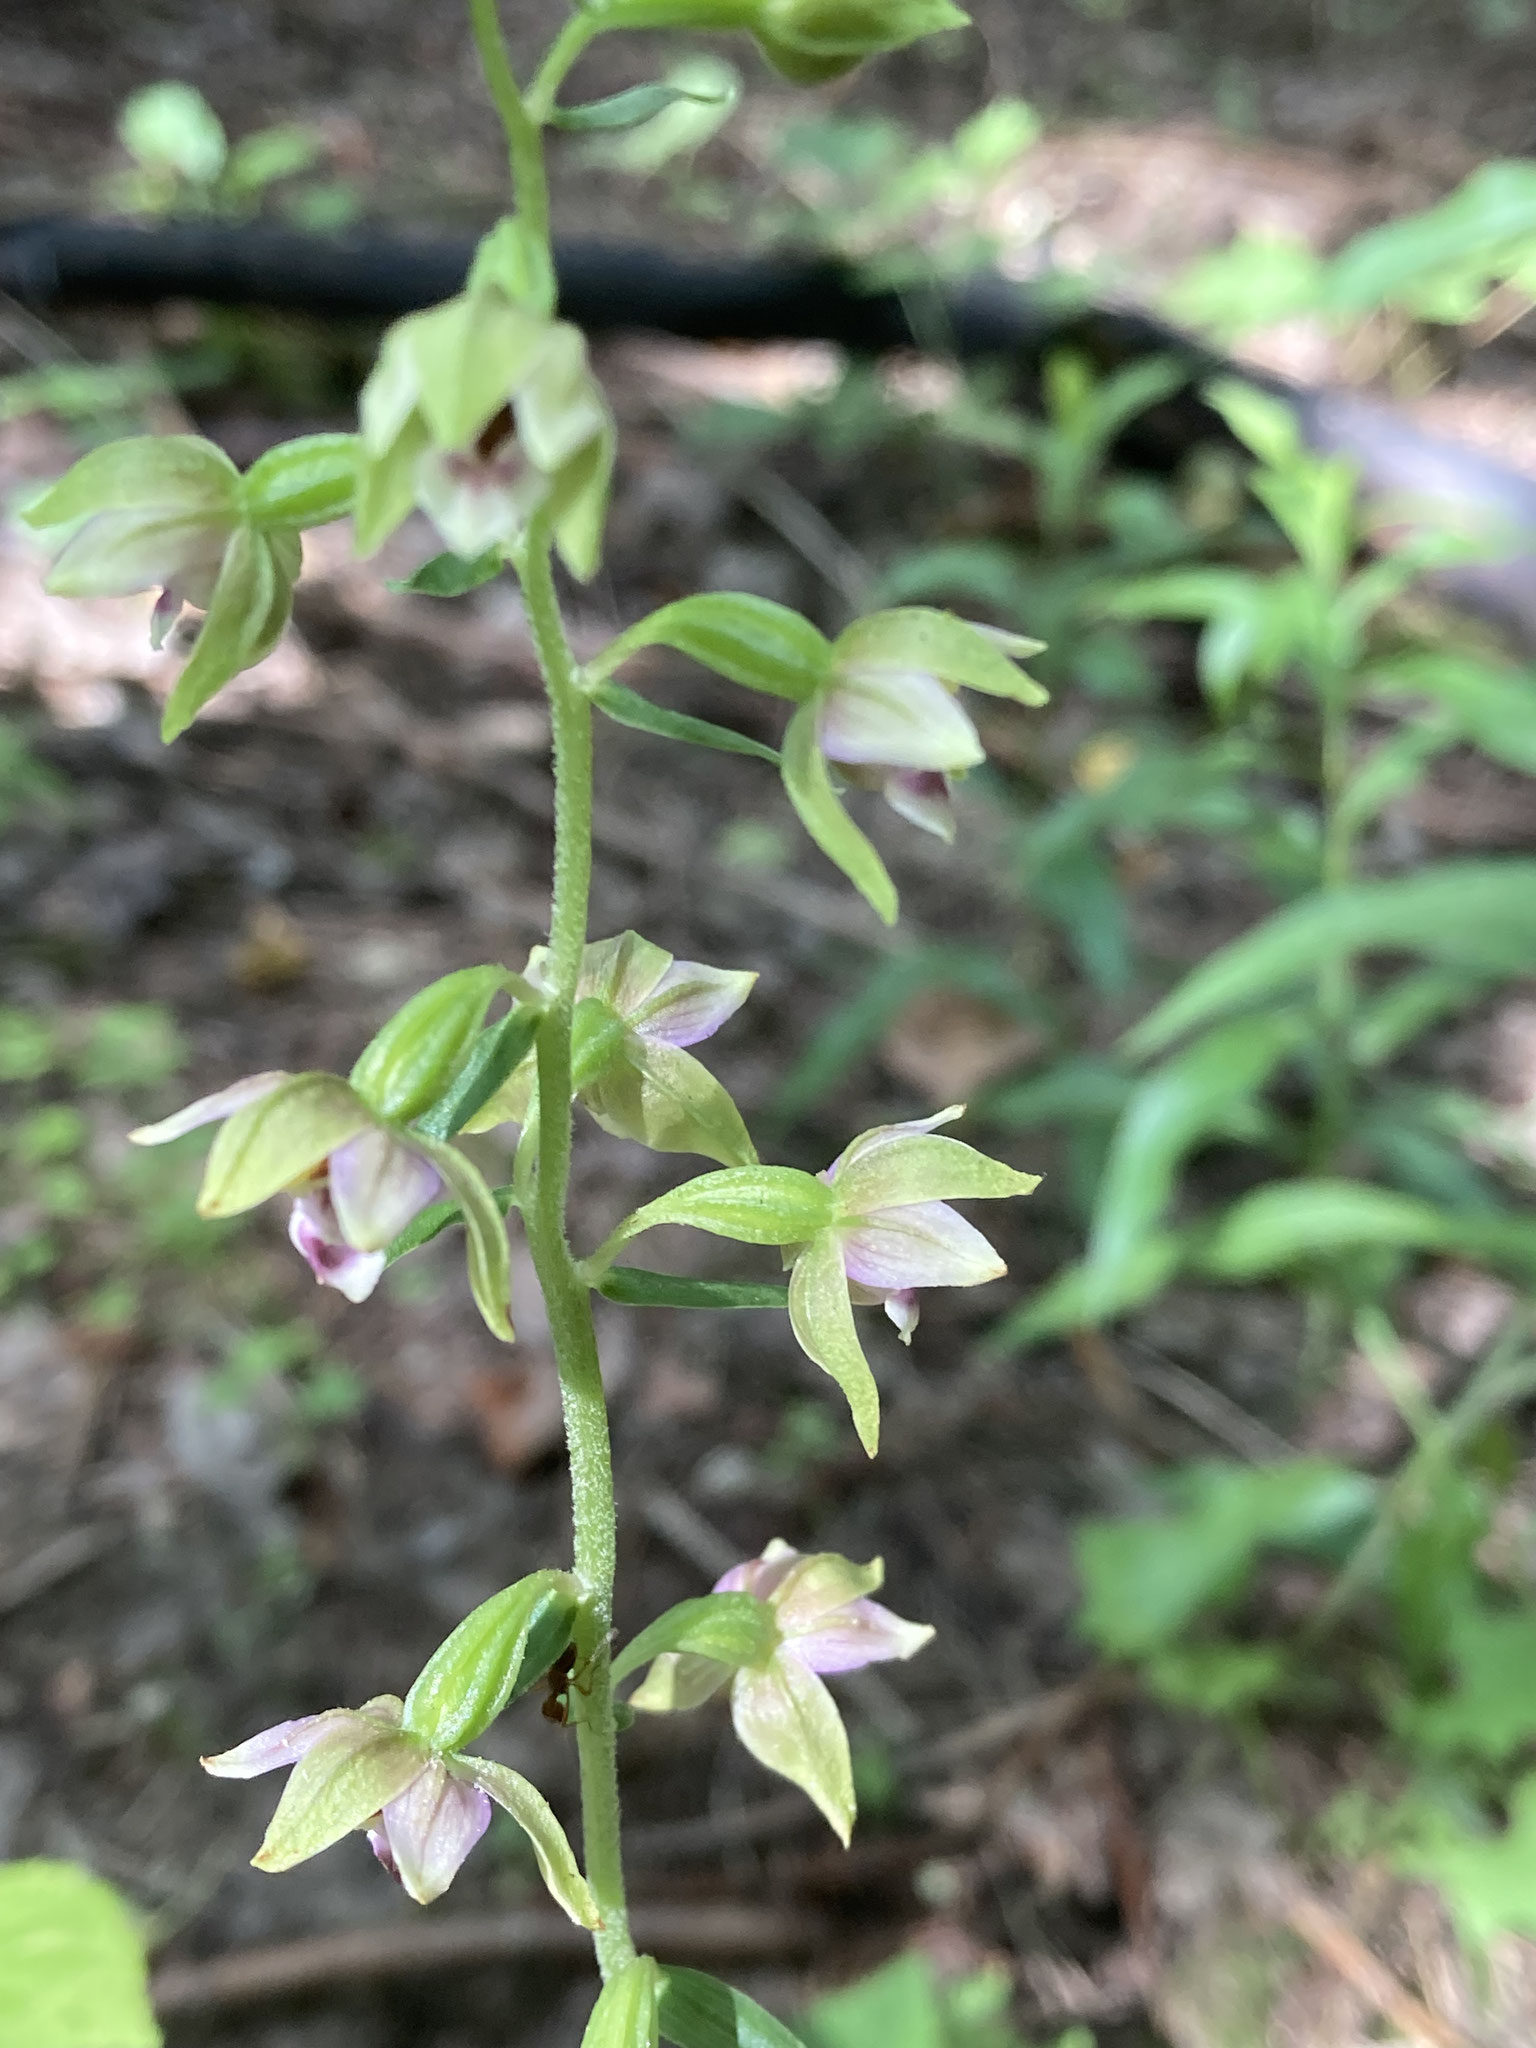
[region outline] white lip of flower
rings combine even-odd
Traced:
[[[985,754],[976,727],[950,688],[934,674],[916,669],[855,666],[839,670],[821,704],[817,730],[822,753],[854,782],[878,788],[892,808],[913,823],[945,840],[954,837],[949,805],[950,781],[985,761]]]

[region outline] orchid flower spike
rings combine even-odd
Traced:
[[[729,1681],[733,1724],[742,1743],[759,1762],[804,1789],[847,1847],[856,1811],[848,1742],[840,1714],[821,1676],[850,1672],[877,1662],[910,1659],[932,1639],[934,1628],[904,1620],[869,1597],[883,1582],[883,1563],[878,1559],[862,1567],[835,1553],[804,1555],[775,1539],[759,1558],[732,1567],[716,1582],[715,1593],[746,1593],[768,1604],[777,1636],[765,1658],[736,1668],[691,1652],[659,1654],[629,1704],[640,1711],[676,1711],[699,1704]]]
[[[719,1081],[685,1049],[713,1035],[746,1002],[757,976],[679,959],[631,931],[586,946],[579,981],[574,1077],[576,1094],[601,1128],[663,1152],[699,1153],[728,1166],[754,1163],[757,1155],[736,1106]],[[534,1090],[534,1062],[530,1055],[467,1128],[475,1132],[509,1121],[526,1122]],[[536,989],[544,989],[548,971],[547,948],[533,950],[523,974]]]
[[[357,1709],[336,1709],[278,1724],[226,1752],[202,1759],[203,1768],[214,1776],[245,1780],[288,1765],[294,1768],[253,1863],[274,1874],[309,1859],[355,1830],[364,1832],[378,1860],[417,1903],[427,1904],[444,1893],[489,1824],[492,1802],[501,1805],[529,1834],[545,1883],[569,1916],[584,1928],[598,1925],[598,1912],[554,1813],[532,1785],[510,1768],[475,1756],[438,1749],[402,1728],[403,1702],[395,1696],[378,1696]]]
[[[458,1149],[380,1116],[349,1083],[332,1074],[271,1071],[246,1078],[130,1135],[132,1143],[165,1144],[210,1123],[222,1124],[208,1157],[197,1207],[208,1219],[235,1216],[284,1191],[293,1196],[288,1235],[321,1284],[335,1288],[355,1304],[372,1294],[388,1262],[387,1249],[419,1212],[448,1193],[461,1204],[469,1237],[470,1280],[482,1315],[493,1332],[511,1342],[507,1240],[504,1221],[479,1173]]]
[[[1042,643],[921,608],[907,608],[873,615],[850,626],[833,645],[828,679],[815,699],[817,740],[822,754],[849,783],[878,789],[898,815],[948,841],[954,838],[951,785],[986,759],[979,733],[957,694],[962,685],[1036,705],[1045,701],[1045,691],[1014,665]]]
[[[949,1205],[953,1199],[993,1199],[1030,1194],[1040,1177],[1015,1170],[954,1139],[932,1135],[938,1127],[962,1115],[964,1106],[952,1106],[926,1119],[874,1129],[855,1139],[821,1176],[836,1200],[831,1223],[808,1242],[785,1252],[791,1271],[789,1307],[793,1331],[805,1352],[844,1387],[864,1446],[873,1456],[878,1434],[878,1395],[851,1316],[852,1305],[882,1304],[902,1341],[908,1343],[919,1319],[917,1293],[921,1288],[977,1286],[1002,1276],[1007,1268],[987,1239]]]

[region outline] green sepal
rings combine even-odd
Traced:
[[[400,1258],[421,1247],[463,1220],[463,1206],[456,1200],[442,1200],[421,1211],[386,1250],[386,1263],[392,1265]],[[518,1207],[515,1188],[510,1184],[490,1189],[491,1197],[499,1212],[505,1217]]]
[[[662,1653],[698,1655],[732,1668],[760,1665],[771,1655],[781,1636],[770,1604],[744,1591],[706,1594],[677,1604],[641,1631],[614,1659],[611,1678],[617,1684]]]
[[[434,1138],[447,1139],[462,1131],[503,1086],[527,1056],[536,1035],[542,1011],[530,1003],[520,1002],[496,1023],[482,1030],[444,1095],[419,1117],[417,1127]]]
[[[824,635],[799,614],[770,600],[745,593],[703,593],[668,604],[619,635],[586,669],[590,689],[607,680],[628,656],[647,646],[666,645],[743,686],[800,704],[813,694],[827,676],[832,650]]]
[[[924,1202],[1007,1198],[1031,1194],[1041,1177],[1012,1168],[955,1139],[932,1134],[916,1134],[890,1141],[840,1171],[834,1184],[841,1214],[859,1217],[874,1210]]]
[[[462,1754],[448,1760],[453,1774],[476,1783],[522,1827],[532,1845],[542,1880],[558,1904],[575,1923],[592,1930],[601,1924],[601,1914],[580,1869],[565,1833],[547,1800],[526,1778],[510,1767],[476,1756]]]
[[[506,981],[506,970],[493,964],[457,970],[428,985],[405,1003],[364,1048],[350,1074],[351,1085],[381,1118],[408,1121],[422,1114],[446,1092],[474,1047],[487,1006]]]
[[[825,1228],[805,1242],[791,1273],[788,1303],[794,1336],[808,1356],[834,1379],[845,1394],[859,1439],[869,1457],[877,1455],[880,1421],[878,1388],[858,1338],[839,1239],[834,1231]]]
[[[709,721],[660,707],[624,686],[608,682],[592,691],[592,702],[616,724],[664,738],[764,760],[777,767],[780,757],[775,749],[755,739]]]
[[[1013,635],[994,635],[947,611],[926,607],[903,607],[875,613],[852,623],[839,637],[833,648],[834,665],[845,670],[861,667],[908,669],[928,673],[953,687],[966,687],[1038,708],[1049,701],[1049,692],[1017,666],[1017,657],[1043,651],[1044,643]]]
[[[372,1114],[346,1081],[330,1073],[314,1072],[291,1077],[223,1122],[208,1155],[197,1203],[198,1214],[210,1219],[229,1218],[252,1208],[300,1180],[340,1146],[375,1123]]]
[[[268,1873],[281,1873],[314,1856],[364,1824],[412,1783],[421,1771],[427,1755],[422,1744],[382,1724],[372,1729],[360,1714],[319,1740],[297,1761],[252,1864]]]
[[[160,735],[167,744],[180,735],[206,703],[239,672],[254,665],[270,652],[286,625],[302,553],[297,533],[286,527],[263,533],[250,525],[237,526],[229,541],[194,650],[166,701]]]
[[[108,1884],[76,1864],[38,1858],[0,1865],[0,2039],[19,2048],[160,2048],[161,2038],[148,1993],[144,1937],[127,1905]]]
[[[451,552],[440,553],[423,564],[408,578],[387,580],[387,589],[398,594],[419,594],[440,598],[451,598],[463,595],[494,579],[505,566],[502,550],[494,545],[476,558],[467,559]]]
[[[580,1588],[569,1573],[545,1568],[526,1577],[481,1604],[457,1626],[427,1662],[405,1698],[401,1725],[404,1733],[421,1738],[437,1751],[455,1751],[477,1738],[511,1702],[544,1675],[572,1641]]]
[[[414,1130],[409,1135],[409,1143],[436,1167],[462,1209],[466,1231],[467,1263],[472,1294],[488,1328],[505,1343],[516,1341],[510,1317],[511,1272],[508,1239],[504,1216],[482,1175],[457,1148]]]
[[[804,2048],[799,2038],[752,1999],[717,1978],[692,1970],[668,1966],[664,1971],[659,2012],[660,2034],[676,2048]]]
[[[696,1280],[623,1265],[609,1267],[596,1284],[596,1291],[614,1302],[636,1306],[731,1310],[751,1308],[786,1308],[788,1298],[788,1283],[781,1281],[753,1282]]]
[[[629,1033],[620,1052],[595,1079],[581,1083],[582,1100],[595,1121],[606,1130],[664,1153],[699,1154],[731,1167],[756,1163],[757,1152],[735,1102],[718,1078],[687,1051]]]
[[[343,517],[353,508],[358,450],[357,436],[349,433],[324,433],[294,439],[267,451],[253,463],[240,482],[244,514],[258,526],[315,527]]]
[[[793,1168],[753,1165],[701,1175],[634,1211],[608,1242],[614,1249],[646,1230],[665,1223],[678,1224],[741,1242],[782,1246],[801,1243],[830,1226],[835,1214],[833,1191],[815,1176]]]
[[[211,442],[194,435],[147,436],[118,439],[86,454],[21,514],[23,523],[36,530],[62,527],[104,511],[165,508],[168,517],[234,521],[238,516],[241,479],[235,464]]]
[[[690,101],[703,104],[717,104],[727,95],[696,91],[658,81],[633,87],[596,101],[569,107],[553,107],[548,115],[550,126],[577,133],[609,132],[637,126],[651,119],[679,101]]]
[[[732,1684],[732,1719],[738,1739],[764,1767],[787,1778],[810,1797],[846,1848],[850,1841],[856,1806],[848,1739],[836,1702],[823,1680],[796,1657],[787,1654],[772,1659],[765,1668],[741,1668]]]
[[[649,1956],[636,1957],[618,1970],[604,1983],[583,2035],[582,2048],[658,2048],[658,2011],[661,1979],[657,1963]]]
[[[819,744],[816,706],[807,702],[796,711],[786,730],[780,767],[786,793],[810,837],[844,873],[886,925],[895,923],[898,911],[897,893],[879,853],[841,804]]]

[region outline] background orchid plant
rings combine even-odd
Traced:
[[[423,588],[463,591],[510,567],[519,583],[552,714],[556,836],[549,938],[517,972],[497,962],[463,968],[418,992],[364,1049],[349,1075],[266,1073],[235,1082],[134,1137],[152,1145],[217,1122],[198,1205],[212,1219],[290,1197],[290,1237],[321,1283],[361,1301],[390,1264],[449,1227],[463,1227],[470,1287],[488,1329],[514,1342],[507,1217],[519,1217],[546,1305],[564,1404],[573,1496],[572,1568],[536,1565],[461,1622],[406,1692],[280,1724],[204,1762],[218,1776],[292,1769],[256,1864],[281,1871],[360,1830],[416,1901],[444,1892],[499,1804],[526,1830],[551,1895],[593,1938],[604,1985],[586,2035],[591,2048],[717,2048],[723,2010],[740,2038],[782,2045],[791,2037],[740,1993],[635,1953],[626,1916],[616,1761],[621,1720],[694,1706],[728,1684],[737,1734],[758,1761],[805,1789],[846,1844],[856,1815],[847,1737],[824,1676],[916,1653],[933,1633],[874,1602],[883,1568],[773,1544],[612,1652],[616,1506],[590,1296],[716,1308],[780,1302],[799,1345],[838,1384],[869,1454],[878,1447],[879,1399],[853,1311],[879,1303],[907,1339],[921,1287],[978,1285],[1004,1270],[990,1244],[949,1203],[1029,1193],[1035,1181],[935,1129],[961,1112],[857,1135],[821,1176],[762,1163],[733,1100],[694,1052],[750,997],[751,970],[679,961],[633,932],[589,941],[594,712],[679,740],[770,756],[808,833],[888,922],[898,907],[889,874],[843,803],[845,785],[877,788],[912,823],[949,836],[949,784],[983,758],[961,688],[1038,704],[1044,693],[1017,665],[1037,644],[920,607],[876,613],[829,642],[809,621],[760,597],[715,593],[671,603],[578,664],[561,618],[553,562],[586,579],[598,563],[617,433],[579,331],[557,319],[542,141],[567,72],[593,37],[611,28],[744,31],[792,82],[817,83],[964,18],[947,0],[592,0],[571,15],[526,91],[513,77],[492,0],[470,0],[480,58],[507,137],[517,208],[485,237],[462,294],[391,329],[360,400],[360,434],[312,436],[276,447],[242,474],[212,445],[189,435],[124,441],[86,455],[28,515],[57,550],[51,587],[66,596],[155,590],[156,636],[190,603],[206,617],[164,713],[172,739],[227,681],[267,653],[286,623],[305,529],[352,514],[359,552],[372,553],[413,510],[426,514],[450,551],[419,572]],[[576,1101],[605,1129],[660,1152],[702,1155],[717,1166],[635,1211],[585,1259],[569,1243],[567,1206]],[[465,1747],[557,1663],[566,1666],[580,1765],[584,1873],[555,1815],[532,1784]],[[630,654],[663,644],[792,707],[781,751],[653,705],[614,678]],[[629,1241],[662,1222],[780,1251],[788,1282],[689,1282],[616,1263]],[[492,1189],[454,1138],[509,1123],[519,1127],[511,1187]],[[645,1669],[624,1707],[614,1685]]]

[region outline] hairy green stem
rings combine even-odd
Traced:
[[[604,1920],[594,1940],[605,1979],[633,1957],[624,1895],[616,1757],[616,1728],[609,1653],[616,1554],[616,1517],[608,1424],[588,1289],[575,1266],[565,1227],[571,1155],[572,1021],[586,936],[591,860],[593,791],[591,713],[564,630],[554,584],[547,527],[538,526],[518,564],[532,635],[551,706],[555,789],[555,850],[546,1011],[537,1038],[538,1109],[536,1176],[525,1218],[530,1250],[546,1303],[560,1380],[571,1475],[575,1567],[584,1595],[576,1638],[580,1661],[573,1716],[578,1740],[586,1875]]]
[[[548,187],[539,124],[532,116],[516,83],[500,22],[497,0],[469,0],[472,26],[483,73],[507,139],[512,180],[519,211],[526,224],[541,240],[549,240],[549,208]]]

